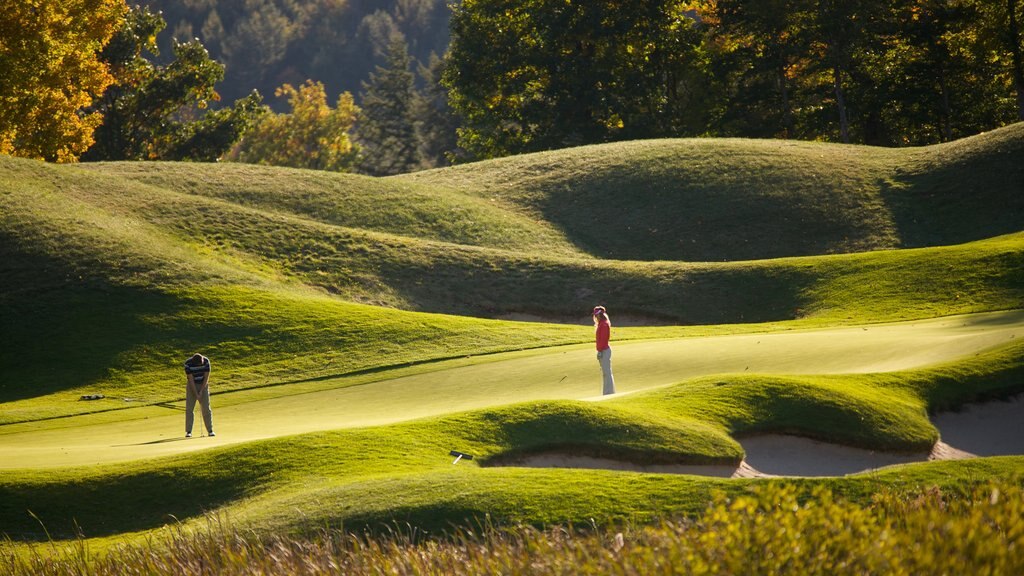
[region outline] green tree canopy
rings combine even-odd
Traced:
[[[427,65],[420,65],[418,72],[423,84],[423,89],[418,93],[413,106],[413,116],[420,157],[425,167],[432,168],[447,165],[461,156],[457,142],[458,118],[450,107],[448,91],[441,83],[445,60],[432,53]]]
[[[466,0],[453,8],[451,47],[444,77],[455,111],[465,119],[459,141],[472,157],[489,157],[621,139],[703,135],[815,139],[890,146],[920,145],[955,139],[1024,119],[1024,0],[632,0],[583,2],[576,0]]]
[[[404,40],[396,35],[389,45],[385,67],[378,67],[363,86],[361,110],[356,131],[362,150],[361,171],[373,175],[384,176],[408,172],[421,166],[416,129],[413,116],[417,95],[414,84],[414,76],[410,68],[410,60]]]
[[[454,8],[451,25],[450,61],[443,78],[450,90],[453,107],[466,119],[459,143],[473,155],[484,157],[624,139],[648,138],[681,133],[699,133],[705,131],[707,103],[712,100],[701,33],[682,0],[601,0],[584,2],[576,0],[466,0]]]
[[[146,8],[135,8],[129,12],[124,24],[104,50],[102,56],[113,72],[116,82],[97,103],[94,110],[103,116],[103,123],[95,132],[96,142],[82,158],[86,160],[129,160],[148,159],[213,161],[225,153],[264,111],[258,92],[238,101],[232,107],[211,112],[206,109],[220,98],[214,87],[224,76],[224,67],[211,59],[199,40],[173,44],[174,60],[164,66],[155,64],[143,54],[157,55],[156,38],[165,26],[164,18]]]
[[[714,120],[712,133],[723,135],[788,137],[835,140],[878,145],[919,145],[955,139],[1024,119],[1024,73],[1020,73],[1022,41],[1018,24],[1024,17],[1024,4],[1018,0],[699,0],[698,5],[717,79],[725,88],[720,116]]]
[[[35,1],[16,0],[5,2],[0,10],[0,153],[61,162],[76,160],[93,142],[93,132],[102,119],[99,112],[79,113],[94,102],[115,79],[98,54],[121,24],[126,9],[123,0],[57,0]]]

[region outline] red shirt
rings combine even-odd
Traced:
[[[596,330],[596,347],[597,351],[602,351],[609,348],[610,329],[610,325],[608,321],[599,321]]]

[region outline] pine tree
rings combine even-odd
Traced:
[[[432,53],[428,65],[419,67],[419,75],[423,82],[423,89],[416,99],[414,108],[415,126],[418,141],[419,153],[425,167],[431,168],[448,165],[460,156],[457,140],[458,119],[449,104],[448,89],[440,83],[445,61]]]
[[[416,95],[413,74],[410,69],[410,59],[405,41],[399,37],[394,37],[389,45],[385,67],[378,66],[368,82],[364,82],[360,114],[356,128],[357,138],[362,150],[361,172],[378,176],[394,175],[415,170],[422,167],[413,119],[413,108]]]

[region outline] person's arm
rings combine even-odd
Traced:
[[[201,366],[197,368],[197,371],[205,374],[202,385],[197,387],[197,392],[201,391],[204,388],[209,386],[211,368],[211,364],[208,361]]]
[[[194,376],[190,370],[186,372],[187,379],[187,383],[190,390],[194,393],[197,399],[199,395],[197,387],[195,386]]]

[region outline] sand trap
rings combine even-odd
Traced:
[[[521,312],[512,312],[494,317],[499,320],[576,325],[592,325],[593,321],[592,316],[587,314],[581,316],[575,315],[571,316],[567,315],[560,316],[536,314]],[[645,315],[618,313],[614,317],[614,324],[619,327],[648,326],[671,326],[678,325],[678,321]]]
[[[894,465],[935,460],[949,460],[998,455],[1024,455],[1024,395],[1007,401],[998,401],[969,405],[963,411],[938,414],[932,419],[942,438],[928,453],[904,454],[873,451],[832,444],[795,436],[767,434],[743,438],[738,440],[747,455],[738,465],[639,465],[627,462],[554,453],[532,455],[510,462],[508,466],[601,469],[654,473],[686,474],[728,478],[843,476],[867,472]]]
[[[997,401],[968,405],[962,411],[941,413],[934,416],[932,422],[939,429],[942,439],[946,444],[970,455],[979,456],[1020,455],[1024,454],[1024,396],[1018,396],[1007,401]]]
[[[570,455],[559,453],[544,453],[531,455],[508,462],[505,466],[544,468],[566,468],[599,469],[654,473],[687,474],[729,478],[735,475],[739,467],[735,465],[691,465],[661,464],[643,465],[609,459]]]

